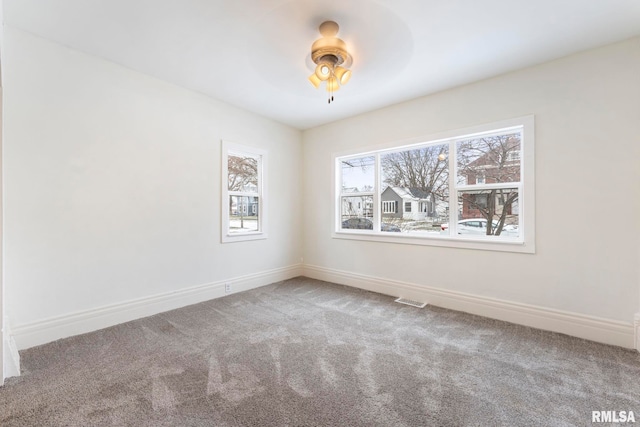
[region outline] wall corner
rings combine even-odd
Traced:
[[[2,384],[4,379],[20,375],[20,357],[17,346],[13,337],[9,332],[8,323],[7,319],[5,317],[4,329],[2,338],[3,340],[3,353],[4,364],[2,374]]]

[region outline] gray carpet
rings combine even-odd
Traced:
[[[633,411],[640,419],[640,353],[435,307],[419,309],[394,303],[391,297],[304,278],[297,278],[37,347],[21,352],[24,374],[0,388],[0,426],[547,426],[591,426],[591,410]]]

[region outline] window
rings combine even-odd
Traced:
[[[383,213],[397,213],[397,201],[383,201]]]
[[[231,242],[266,238],[266,219],[265,172],[267,155],[266,151],[222,141],[222,148],[222,228],[221,232],[222,242]]]
[[[465,200],[468,204],[468,208],[477,210],[486,209],[488,205],[488,194],[482,193],[477,193],[470,192]],[[464,201],[463,204],[464,206]]]
[[[531,253],[535,251],[534,239],[533,122],[532,116],[450,133],[444,137],[422,139],[400,146],[389,145],[374,151],[335,156],[337,205],[334,237],[456,247],[460,247]],[[415,199],[417,213],[408,217],[398,216],[398,199]],[[356,198],[371,209],[348,209],[348,202]],[[352,218],[367,218],[366,226],[353,226]],[[412,202],[403,202],[404,212],[413,212]]]
[[[374,174],[374,157],[370,156],[363,156],[361,157],[346,159],[340,162],[340,177],[341,181],[340,204],[340,225],[342,229],[348,229],[363,230],[372,229],[373,204]]]

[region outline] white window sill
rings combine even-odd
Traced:
[[[267,239],[267,234],[262,232],[247,232],[249,233],[227,234],[222,235],[222,243],[229,243],[243,241],[258,240]]]
[[[332,238],[340,239],[390,243],[453,248],[482,250],[519,253],[535,253],[535,245],[531,243],[527,243],[519,239],[501,238],[499,241],[495,240],[491,240],[481,237],[460,237],[440,236],[436,235],[427,237],[411,235],[407,234],[401,235],[392,232],[382,233],[373,233],[368,230],[352,230],[348,231],[338,231],[332,233]]]

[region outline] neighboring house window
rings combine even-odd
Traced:
[[[431,140],[427,138],[407,146],[406,140],[397,148],[392,145],[363,154],[335,155],[337,203],[335,237],[434,245],[521,252],[535,252],[534,236],[533,117],[526,117],[451,133],[447,136]],[[345,221],[353,215],[345,208],[347,201],[355,196],[361,198],[370,209],[367,226],[355,231]],[[427,215],[409,219],[395,216],[398,211],[397,201],[387,200],[392,197],[409,195],[418,199],[416,210]],[[412,212],[412,202],[404,202],[404,212]]]
[[[486,194],[473,194],[468,197],[468,199],[470,208],[473,209],[479,210],[480,209],[486,209],[488,205],[488,195]]]
[[[222,221],[221,238],[222,242],[230,242],[247,240],[262,239],[267,238],[266,227],[266,186],[265,181],[267,157],[267,151],[223,141],[222,146]]]
[[[384,201],[383,204],[383,213],[397,213],[397,208],[396,210],[397,202],[395,201]]]
[[[517,151],[511,151],[508,153],[507,154],[506,160],[509,161],[519,161],[520,159],[520,152],[519,150]]]
[[[372,216],[373,204],[372,200],[365,203],[365,208],[367,211],[367,215],[365,216]]]

